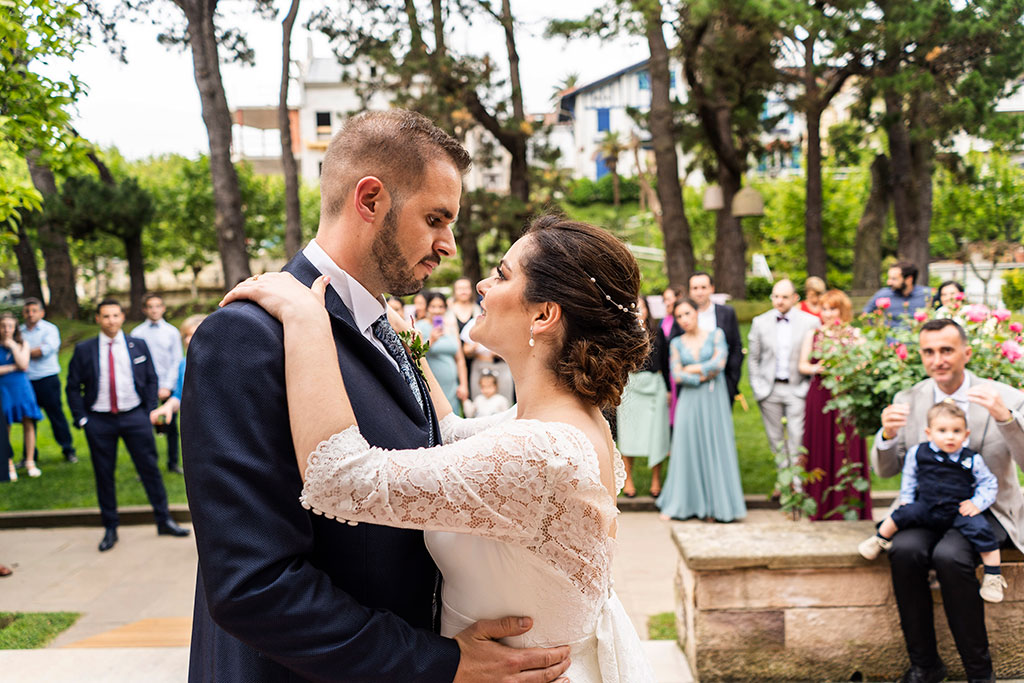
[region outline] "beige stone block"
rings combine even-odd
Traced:
[[[790,609],[785,611],[785,645],[787,649],[819,649],[823,652],[835,649],[843,650],[861,647],[873,647],[877,644],[894,640],[902,643],[902,635],[895,606],[873,607],[807,608]]]
[[[784,621],[783,612],[778,610],[762,611],[739,611],[697,611],[695,622],[697,649],[737,650],[749,648],[755,642],[760,650],[781,650],[785,644]]]
[[[696,601],[698,609],[767,609],[772,608],[870,606],[884,605],[892,602],[893,596],[890,574],[887,566],[841,569],[775,570],[758,569],[712,572],[697,572]]]

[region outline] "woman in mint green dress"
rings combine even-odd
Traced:
[[[431,343],[425,358],[430,368],[443,390],[448,401],[458,415],[463,416],[462,401],[468,398],[468,381],[466,364],[457,330],[448,321],[446,300],[442,294],[435,292],[427,295],[426,318],[417,321],[415,325],[425,339]]]
[[[679,389],[670,452],[669,471],[657,504],[664,518],[686,519],[693,517],[724,522],[745,518],[746,510],[740,479],[731,410],[725,378],[722,374],[728,354],[724,333],[717,328],[712,332],[701,331],[698,324],[697,305],[685,297],[676,303],[674,315],[684,333],[670,342],[670,369]]]

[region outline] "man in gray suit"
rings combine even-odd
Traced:
[[[951,398],[967,415],[970,432],[969,447],[979,453],[1000,484],[995,502],[984,514],[1002,547],[1024,548],[1024,502],[1014,463],[1024,469],[1024,393],[1007,385],[978,377],[964,368],[972,355],[964,329],[950,319],[937,319],[923,325],[919,336],[921,359],[929,378],[897,394],[892,404],[882,411],[882,427],[875,440],[871,455],[872,468],[881,477],[891,477],[901,472],[906,452],[915,445],[928,440],[924,433],[927,410],[936,403]],[[941,535],[926,528],[902,530],[895,536],[889,554],[894,590],[911,666],[901,680],[910,683],[929,683],[945,680],[946,668],[938,656],[933,617],[933,602],[927,576],[933,566],[940,584],[947,619],[969,681],[994,681],[982,601],[975,572],[979,559],[968,541],[954,528]]]
[[[748,337],[748,362],[750,382],[754,397],[759,403],[762,418],[772,451],[777,455],[784,452],[783,465],[787,466],[798,453],[802,444],[805,412],[805,399],[809,386],[809,377],[800,373],[798,369],[800,350],[804,337],[820,326],[819,318],[794,308],[799,298],[790,279],[783,279],[774,284],[771,297],[773,309],[754,318]],[[785,418],[788,437],[784,435],[783,418]]]

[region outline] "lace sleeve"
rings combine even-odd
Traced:
[[[515,406],[495,415],[478,418],[461,418],[453,412],[443,418],[439,425],[442,438],[442,443],[447,444],[467,438],[491,427],[513,419],[515,415]]]
[[[367,522],[396,527],[466,532],[507,541],[523,541],[533,537],[552,500],[552,494],[566,468],[565,460],[552,451],[550,442],[522,425],[490,431],[445,446],[429,449],[390,451],[370,446],[354,426],[330,438],[310,456],[301,502],[316,512],[351,522]]]

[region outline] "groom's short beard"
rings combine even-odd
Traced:
[[[424,285],[425,279],[417,279],[412,269],[406,266],[406,258],[402,253],[397,239],[398,217],[401,206],[396,202],[391,207],[383,219],[382,228],[375,237],[371,247],[371,253],[383,281],[386,292],[394,296],[406,296],[420,291]]]

